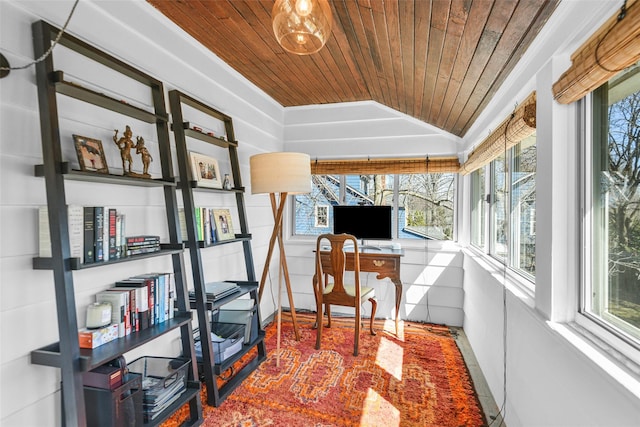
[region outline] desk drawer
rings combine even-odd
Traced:
[[[400,267],[400,262],[398,258],[367,256],[360,256],[360,268],[361,272],[370,272],[385,273],[391,275],[399,275]]]

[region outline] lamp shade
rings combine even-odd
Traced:
[[[308,55],[319,51],[325,44],[331,34],[332,20],[331,8],[327,0],[276,0],[272,12],[272,25],[275,37],[280,45],[289,52],[300,55]]]
[[[255,155],[250,158],[250,167],[252,194],[275,193],[285,193],[298,194],[309,193],[311,190],[311,176],[310,157],[308,154],[288,152],[275,152]]]

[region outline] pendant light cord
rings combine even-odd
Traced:
[[[51,53],[54,48],[58,43],[66,29],[72,17],[79,2],[79,0],[75,0],[74,4],[63,26],[57,35],[55,39],[49,48],[45,53],[35,60],[31,62],[24,65],[13,67],[8,66],[4,67],[0,67],[0,71],[4,71],[19,70],[26,69],[42,61],[48,57]]]

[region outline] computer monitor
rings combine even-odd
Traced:
[[[358,239],[365,240],[392,240],[392,206],[353,205],[347,206],[337,205],[333,207],[333,225],[335,234],[347,233],[352,235]]]

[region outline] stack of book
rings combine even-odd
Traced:
[[[216,301],[225,297],[233,294],[240,291],[240,287],[236,283],[230,282],[210,282],[205,284],[205,289],[206,297],[208,301]],[[195,291],[190,291],[189,295],[191,300],[194,301],[195,299]]]
[[[160,236],[144,235],[140,235],[138,236],[134,236],[126,237],[125,241],[126,247],[126,256],[138,255],[148,253],[156,252],[160,250]]]

